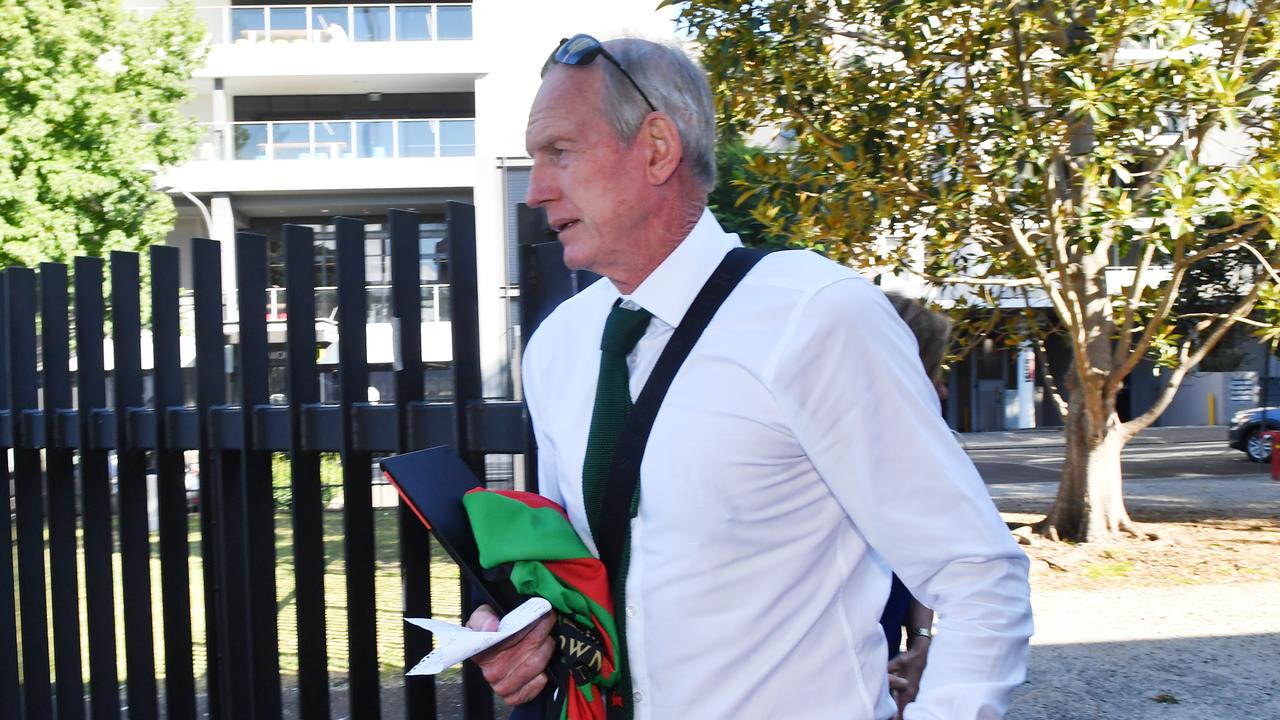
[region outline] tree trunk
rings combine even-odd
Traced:
[[[1065,376],[1069,399],[1065,425],[1066,457],[1055,503],[1038,530],[1052,538],[1089,542],[1105,541],[1121,531],[1137,534],[1124,506],[1121,459],[1121,452],[1133,435],[1133,430],[1120,421],[1116,408],[1117,388],[1110,388],[1108,380],[1114,369],[1112,339],[1115,335],[1110,299],[1105,290],[1105,270],[1107,259],[1088,253],[1079,257],[1069,277],[1080,299],[1077,333],[1079,341],[1073,344],[1073,366]]]
[[[1040,531],[1048,536],[1084,542],[1104,541],[1123,531],[1131,533],[1135,530],[1124,506],[1121,464],[1121,451],[1131,437],[1119,427],[1118,416],[1109,417],[1100,432],[1090,432],[1088,419],[1080,416],[1085,413],[1077,411],[1068,415],[1066,427],[1066,458],[1055,502]]]

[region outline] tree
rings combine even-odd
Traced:
[[[1059,332],[1071,348],[1072,366],[1051,393],[1064,417],[1067,454],[1056,502],[1040,529],[1047,534],[1092,541],[1123,531],[1136,532],[1123,503],[1120,453],[1124,445],[1165,410],[1184,377],[1254,305],[1278,306],[1274,264],[1280,211],[1280,132],[1275,91],[1280,42],[1280,3],[1266,0],[751,0],[696,0],[682,5],[681,17],[700,44],[726,132],[782,126],[796,137],[790,149],[753,157],[747,178],[737,181],[740,202],[757,202],[753,215],[769,230],[861,268],[913,273],[960,296],[1023,304],[1022,336],[1042,348],[1047,333]],[[1232,250],[1247,255],[1241,293],[1219,308],[1179,310],[1178,299],[1188,273],[1205,261]],[[1169,368],[1167,383],[1150,408],[1126,422],[1117,415],[1116,400],[1126,378],[1145,356]]]
[[[187,160],[198,133],[194,121],[184,115],[179,106],[190,97],[189,78],[203,60],[205,30],[190,5],[174,3],[146,17],[122,9],[119,0],[0,0],[0,266],[66,260],[77,254],[101,256],[111,250],[132,250],[162,240],[176,218],[172,200],[153,186],[155,169]]]

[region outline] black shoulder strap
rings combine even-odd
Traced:
[[[684,361],[721,305],[741,280],[763,256],[762,252],[739,247],[729,251],[701,289],[657,360],[653,370],[631,410],[619,437],[602,500],[601,519],[601,537],[596,538],[597,549],[611,579],[616,577],[623,550],[628,537],[632,503],[639,480],[640,467],[651,428],[668,389]]]

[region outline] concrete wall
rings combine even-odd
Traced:
[[[1234,412],[1258,405],[1258,373],[1250,371],[1236,372],[1220,372],[1192,373],[1187,375],[1170,405],[1157,421],[1162,426],[1197,425],[1227,425]]]

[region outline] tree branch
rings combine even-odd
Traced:
[[[1204,259],[1240,246],[1252,247],[1247,243],[1265,227],[1260,221],[1255,226],[1245,233],[1229,240],[1224,241],[1186,257],[1180,262],[1188,267]],[[1266,264],[1265,260],[1254,250],[1255,254]]]
[[[1069,416],[1070,409],[1060,390],[1059,385],[1053,373],[1049,362],[1047,350],[1043,338],[1038,335],[1034,339],[1034,347],[1038,362],[1041,368],[1045,386],[1061,417],[1065,420]]]
[[[933,283],[955,285],[989,286],[1015,288],[1037,285],[1043,285],[1044,281],[1040,277],[1028,278],[979,278],[952,276],[944,277],[909,268],[910,272]],[[1056,273],[1050,273],[1048,277],[1056,279]]]
[[[1139,340],[1130,352],[1128,357],[1119,371],[1114,373],[1110,381],[1116,389],[1141,360],[1149,346],[1152,339],[1167,318],[1178,295],[1178,290],[1186,272],[1186,267],[1175,267],[1172,276],[1166,286],[1166,290],[1159,307],[1147,323]]]
[[[1239,301],[1194,353],[1189,353],[1191,338],[1185,339],[1180,352],[1180,363],[1170,376],[1166,385],[1150,408],[1146,412],[1121,425],[1133,434],[1147,427],[1161,415],[1171,402],[1186,374],[1200,362],[1212,350],[1231,327],[1249,313],[1256,302],[1262,285],[1261,280],[1262,274],[1258,273],[1252,291]]]
[[[1021,16],[1021,3],[1010,3],[1011,19],[1011,32],[1014,44],[1014,53],[1023,110],[1029,112],[1031,104],[1031,95],[1024,56],[1025,50],[1023,42],[1020,24]]]
[[[1112,367],[1121,365],[1132,344],[1134,309],[1141,297],[1143,275],[1153,259],[1156,246],[1152,241],[1145,244],[1142,258],[1136,267],[1130,291],[1126,299],[1124,318],[1121,327],[1121,336],[1113,354]]]

